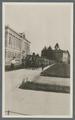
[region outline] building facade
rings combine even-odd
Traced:
[[[14,56],[18,64],[19,63],[20,64],[22,60],[22,58],[24,58],[28,55],[30,54],[30,43],[26,38],[24,33],[18,33],[8,26],[5,26],[5,65],[9,65],[10,64],[12,59],[13,59]]]
[[[69,63],[70,63],[70,56],[69,51],[63,50],[54,50],[54,53],[56,61],[60,62]]]
[[[70,63],[70,55],[69,51],[63,51],[63,57],[62,61],[66,63]]]

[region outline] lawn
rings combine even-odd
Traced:
[[[70,93],[70,88],[71,87],[67,86],[53,85],[40,83],[30,82],[28,81],[24,83],[23,81],[22,84],[18,87],[21,89],[25,89],[32,90],[41,91],[54,92],[66,93]]]
[[[50,67],[42,72],[41,73],[42,76],[50,76],[53,77],[51,76],[55,77],[59,77],[70,78],[70,64],[62,63],[56,63],[56,64]]]

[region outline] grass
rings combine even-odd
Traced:
[[[70,93],[70,88],[71,87],[67,86],[53,85],[47,84],[43,84],[31,82],[29,81],[25,82],[23,81],[21,85],[20,84],[19,88],[22,89],[34,90],[41,91],[54,92],[66,93]]]
[[[42,76],[48,76],[55,77],[59,77],[70,78],[70,64],[62,63],[57,63],[51,67],[47,69],[42,72],[41,73]]]

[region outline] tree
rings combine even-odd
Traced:
[[[35,52],[33,52],[32,56],[35,56]]]
[[[42,49],[41,54],[42,57],[47,57],[47,50],[46,46]]]
[[[51,51],[52,49],[50,45],[47,50]]]
[[[58,43],[56,43],[55,46],[55,50],[59,50],[60,48]]]
[[[50,45],[47,49],[46,47],[46,45],[41,52],[41,56],[48,59],[53,60],[54,58],[54,54],[51,46]]]
[[[52,59],[52,56],[53,52],[51,47],[50,45],[47,49],[47,57],[48,59]]]
[[[39,57],[39,54],[36,54],[36,57]]]

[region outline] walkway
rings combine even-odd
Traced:
[[[24,79],[27,77],[32,80],[37,77],[37,81],[39,76],[39,75],[42,70],[43,69],[28,70],[30,69],[23,69],[19,70],[8,72],[5,73],[5,111],[9,111],[8,110],[13,112],[17,112],[22,114],[31,115],[58,115],[62,116],[60,115],[65,115],[65,116],[70,114],[70,95],[68,94],[57,93],[47,92],[38,91],[26,90],[22,90],[18,88],[20,84],[23,80]],[[15,117],[15,114],[14,115]]]

